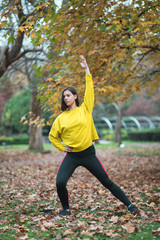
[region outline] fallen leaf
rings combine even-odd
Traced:
[[[118,216],[112,216],[109,220],[109,222],[116,223],[117,223],[119,219]]]
[[[16,240],[24,240],[28,239],[28,235],[27,234],[25,235],[20,237]]]
[[[84,229],[81,233],[81,234],[91,236],[94,234],[88,231],[84,231]]]
[[[155,205],[154,201],[153,203],[152,201],[149,205],[150,207],[154,207]]]
[[[54,228],[55,226],[56,225],[52,222],[47,221],[43,221],[43,223],[42,223],[45,228],[50,229]]]
[[[119,235],[113,231],[115,230],[109,229],[107,230],[105,230],[104,233],[107,237],[115,237]]]
[[[70,235],[74,233],[75,232],[71,229],[67,229],[67,230],[63,232],[63,235]]]
[[[107,191],[100,189],[98,192],[99,195],[101,195],[105,193]]]
[[[160,222],[160,217],[159,216],[157,217],[152,221],[155,222]]]
[[[81,188],[86,188],[86,184],[82,183],[84,184],[81,184]]]
[[[140,210],[140,213],[141,217],[145,218],[149,218],[148,217],[144,211],[142,210]]]
[[[124,229],[129,233],[133,233],[135,230],[135,228],[131,222],[129,222],[123,225],[122,226],[123,230]]]
[[[83,222],[78,222],[77,226],[78,226],[79,229],[84,229],[86,224],[85,224],[84,220]]]
[[[133,215],[129,214],[126,214],[122,216],[126,219],[130,219],[133,218]]]
[[[152,233],[154,235],[160,235],[160,228],[156,229],[158,230],[153,230]]]
[[[19,231],[23,233],[24,232],[28,231],[28,229],[23,225],[21,226],[19,226]]]

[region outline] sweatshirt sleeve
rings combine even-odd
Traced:
[[[89,110],[88,111],[92,113],[92,112],[94,105],[94,92],[93,85],[92,76],[91,74],[87,74],[86,77],[86,86],[84,99],[84,103],[85,107]]]
[[[60,126],[58,119],[56,119],[53,124],[51,129],[49,133],[49,139],[52,144],[59,150],[64,152],[65,148],[65,147],[61,142],[60,135],[61,131]]]

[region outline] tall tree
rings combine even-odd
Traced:
[[[38,54],[32,53],[29,58],[25,56],[14,65],[10,71],[12,73],[13,71],[20,72],[24,75],[27,80],[28,84],[27,86],[22,86],[22,88],[24,88],[32,93],[32,95],[30,105],[30,114],[25,114],[31,119],[28,121],[29,127],[29,149],[32,150],[36,150],[41,152],[45,149],[43,148],[42,133],[42,126],[37,124],[35,124],[35,119],[40,120],[42,115],[42,109],[40,99],[37,98],[38,90],[38,86],[42,80],[42,77],[37,77],[35,71],[36,70],[32,67],[40,61],[45,62],[46,60],[47,59],[42,56],[41,58]]]
[[[50,19],[50,14],[46,16],[45,32],[43,25],[41,30],[45,35],[45,37],[38,36],[35,32],[36,42],[39,37],[39,42],[48,41],[56,43],[55,51],[59,52],[59,57],[56,62],[45,65],[45,70],[52,72],[56,69],[62,69],[54,79],[51,74],[45,90],[46,98],[50,98],[48,103],[55,102],[51,107],[53,111],[57,112],[57,103],[59,102],[57,92],[62,90],[65,85],[79,86],[79,91],[81,95],[85,87],[81,84],[82,80],[82,76],[81,71],[78,65],[78,61],[79,54],[83,54],[87,57],[91,70],[96,88],[95,91],[102,99],[108,95],[113,100],[117,102],[119,98],[123,100],[127,99],[129,95],[145,87],[152,91],[155,85],[158,86],[159,82],[159,74],[160,70],[159,65],[160,54],[159,37],[160,32],[159,23],[160,25],[159,14],[160,8],[159,1],[146,0],[142,1],[137,0],[127,1],[106,1],[102,0],[94,1],[69,1],[69,4],[58,13],[55,18]],[[53,87],[58,90],[52,91]]]
[[[40,1],[27,0],[23,1],[19,0],[7,0],[5,1],[0,1],[0,12],[1,16],[0,27],[0,32],[2,39],[6,39],[2,46],[0,46],[0,77],[3,76],[6,71],[12,72],[21,70],[27,77],[28,81],[29,81],[32,93],[31,110],[33,112],[32,117],[32,121],[38,117],[40,118],[42,110],[41,109],[40,100],[36,98],[36,96],[38,89],[38,82],[35,84],[33,84],[33,79],[32,68],[34,64],[33,61],[44,60],[44,56],[42,60],[33,53],[39,52],[39,56],[42,55],[42,46],[37,48],[37,45],[35,48],[30,42],[31,40],[27,38],[30,30],[39,24],[39,21],[43,21],[43,16],[47,13],[49,5],[51,10],[55,13],[54,1],[49,1],[49,4],[46,4],[39,0]],[[42,127],[31,123],[30,128],[30,135],[29,148],[32,149],[41,151],[43,150],[42,139]]]

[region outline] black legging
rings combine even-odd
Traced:
[[[109,178],[107,173],[99,159],[96,157],[95,153],[95,149],[93,145],[83,151],[79,152],[68,152],[64,158],[59,168],[59,169],[56,181],[58,195],[62,204],[63,209],[68,209],[69,207],[68,194],[67,187],[66,189],[67,182],[73,173],[75,169],[79,166],[82,166],[89,170],[107,189],[109,189],[112,194],[127,206],[128,206],[132,203],[130,201],[120,187],[119,187],[114,183]]]

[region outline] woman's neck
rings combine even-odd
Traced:
[[[77,106],[75,102],[70,106],[68,107],[68,111],[74,110]]]

